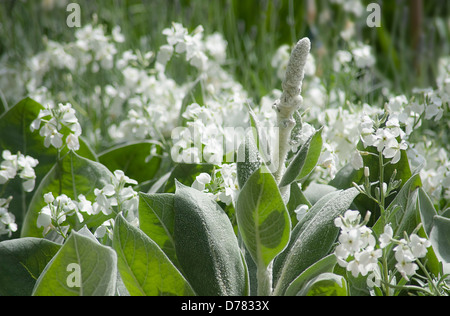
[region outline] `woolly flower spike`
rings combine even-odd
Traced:
[[[304,76],[304,71],[307,58],[310,51],[311,44],[309,38],[303,38],[298,41],[292,52],[286,71],[285,79],[282,85],[283,92],[288,94],[293,97],[297,96],[301,91],[301,87]]]
[[[279,128],[279,144],[274,156],[276,171],[274,172],[275,178],[279,183],[284,167],[284,161],[287,153],[290,148],[290,144],[289,143],[291,131],[295,125],[295,121],[293,117],[294,112],[299,109],[303,101],[302,97],[300,95],[302,82],[304,77],[305,64],[309,53],[311,44],[308,38],[304,38],[298,41],[292,52],[287,66],[285,78],[282,84],[283,92],[280,99],[275,102],[275,108],[277,112],[277,125]]]

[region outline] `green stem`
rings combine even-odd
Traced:
[[[389,286],[390,282],[388,272],[387,253],[386,248],[384,248],[383,251],[383,257],[382,255],[383,263],[382,261],[383,267],[383,276],[384,280],[383,281],[383,285],[385,286],[384,290],[385,294],[385,296],[390,296],[390,291]]]
[[[380,204],[379,202],[383,226],[384,228],[385,221],[385,217],[384,219],[385,213],[385,207],[384,209],[385,203],[385,199],[383,187],[384,181],[384,170],[383,155],[381,151],[379,154],[379,160],[380,176],[379,174],[380,181],[379,185],[380,189]]]
[[[260,296],[268,296],[272,295],[272,270],[273,262],[271,262],[267,268],[263,265],[258,266],[257,271],[257,295]]]
[[[434,284],[433,280],[428,272],[428,271],[423,264],[422,264],[420,260],[416,260],[417,263],[424,273],[429,282],[433,287],[434,291],[435,289],[435,293],[437,296],[441,296],[439,289],[437,288],[435,282]]]

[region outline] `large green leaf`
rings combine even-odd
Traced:
[[[276,287],[274,293],[278,295],[283,295],[286,289],[292,281],[296,279],[304,270],[322,258],[328,255],[337,237],[339,230],[334,224],[334,220],[348,209],[354,199],[359,193],[354,187],[350,189],[337,191],[329,193],[316,203],[295,227],[292,233],[291,240],[287,248],[277,259],[274,266],[274,272],[277,279]]]
[[[318,261],[312,265],[298,276],[289,286],[286,291],[284,295],[289,296],[294,296],[298,293],[302,291],[306,284],[313,279],[323,273],[332,272],[337,262],[336,256],[333,254],[331,254]]]
[[[239,230],[243,240],[253,259],[258,267],[268,267],[275,257],[287,246],[290,237],[291,225],[290,217],[282,198],[274,178],[271,173],[264,169],[260,168],[252,174],[246,182],[239,195],[236,205],[236,213]]]
[[[298,296],[348,296],[347,283],[344,277],[342,276],[327,272],[319,275],[308,282],[302,290],[297,293]]]
[[[186,280],[160,248],[157,244],[138,228],[128,223],[120,213],[115,220],[113,246],[117,253],[118,257],[118,267],[123,281],[127,289],[131,295],[158,296],[172,296],[177,295],[181,296],[194,295],[194,292]]]
[[[135,180],[139,183],[153,179],[159,169],[161,162],[161,157],[157,155],[161,153],[161,147],[158,143],[151,141],[139,141],[141,142],[128,143],[124,145],[118,146],[108,150],[98,155],[99,162],[108,167],[110,171],[121,170],[129,177]],[[155,147],[156,149],[156,155],[151,156],[151,149]]]
[[[140,229],[156,243],[172,261],[176,265],[178,265],[178,261],[176,258],[174,238],[174,224],[175,220],[174,209],[174,194],[170,193],[166,193],[146,194],[141,192],[139,195],[139,222]]]
[[[443,270],[444,274],[450,273],[450,219],[437,215],[433,218],[433,226],[430,233],[430,241],[432,245],[434,251],[437,257],[443,266]]]
[[[85,195],[87,200],[95,201],[94,188],[102,188],[106,184],[111,182],[112,174],[106,167],[99,163],[82,157],[72,152],[70,152],[49,171],[36,190],[28,208],[21,234],[22,237],[42,237],[43,228],[37,228],[36,223],[40,210],[46,205],[42,195],[48,192],[52,192],[55,196],[64,194],[73,199],[77,199],[79,194]],[[80,228],[86,223],[89,227],[99,226],[107,217],[101,213],[90,217],[86,214],[82,214],[85,218],[84,223],[73,223]]]
[[[424,229],[427,236],[430,236],[431,228],[432,230],[433,224],[434,216],[438,215],[434,206],[430,198],[425,191],[421,188],[419,188],[418,199],[418,206],[421,219],[421,223],[423,224]]]
[[[285,186],[290,184],[296,180],[302,180],[311,173],[316,166],[320,156],[323,142],[321,132],[322,134],[322,128],[314,133],[301,147],[293,159],[288,166],[280,182],[280,187]]]
[[[117,270],[117,256],[114,250],[98,243],[93,236],[88,236],[84,233],[80,233],[73,231],[70,236],[61,248],[49,263],[39,277],[33,291],[33,295],[38,296],[108,296],[115,295],[116,290]]]
[[[237,176],[239,187],[242,189],[250,176],[257,170],[261,167],[262,161],[261,155],[260,155],[252,133],[246,133],[244,141],[239,147],[238,150],[236,166],[237,170]]]
[[[177,258],[185,276],[197,294],[202,296],[247,295],[249,290],[247,268],[242,256],[234,230],[228,217],[221,207],[206,194],[177,182],[176,187],[174,206],[175,212],[174,238]]]
[[[48,263],[57,252],[61,246],[55,243],[45,239],[28,237],[30,238],[21,238],[0,242],[0,296],[26,296],[31,295],[34,286],[37,279]]]

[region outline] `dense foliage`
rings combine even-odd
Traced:
[[[81,27],[67,26],[67,1],[4,1],[0,6],[0,295],[234,295],[448,295],[450,291],[450,139],[450,23],[447,3],[434,0],[420,6],[379,0],[381,27],[368,27],[366,1],[219,1],[211,3],[188,1],[116,1],[112,7],[99,2],[79,1]],[[401,18],[405,10],[411,13],[410,20]]]

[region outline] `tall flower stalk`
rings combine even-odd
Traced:
[[[275,149],[273,160],[277,169],[273,174],[278,184],[284,171],[284,163],[288,152],[290,148],[290,141],[291,132],[294,127],[296,122],[293,116],[295,112],[300,108],[303,102],[303,98],[300,94],[303,80],[306,61],[309,53],[311,44],[309,38],[302,38],[296,44],[291,54],[286,70],[285,78],[282,84],[283,92],[279,100],[275,101],[274,107],[277,113],[278,141],[278,145]]]

